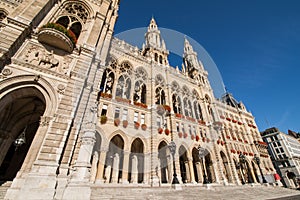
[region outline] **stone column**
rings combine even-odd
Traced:
[[[103,179],[104,167],[106,155],[106,151],[101,151],[100,154],[99,159],[97,172],[96,179],[96,183],[103,183],[104,180]]]
[[[116,153],[113,158],[113,162],[112,175],[112,179],[111,177],[112,183],[118,183],[119,171],[119,164],[120,160],[119,155],[120,154]]]
[[[202,183],[203,181],[203,174],[201,164],[200,162],[197,162],[196,165],[197,174],[198,178],[198,183]]]
[[[143,182],[146,184],[151,182],[149,182],[150,178],[150,170],[151,172],[150,163],[150,158],[148,154],[144,154],[144,169],[143,173],[144,177],[143,178]]]
[[[168,176],[168,183],[172,183],[173,177],[173,161],[172,156],[168,156],[170,157],[167,157],[167,162]]]
[[[190,177],[191,173],[190,175],[189,163],[190,162],[186,161],[185,161],[184,165],[185,163],[186,174],[186,178],[187,180],[186,181],[187,183],[191,181],[191,175]]]
[[[89,180],[89,175],[90,177],[89,170],[89,169],[91,166],[90,162],[94,145],[96,140],[95,134],[95,130],[86,130],[82,138],[82,144],[81,144],[79,152],[77,162],[76,160],[75,168],[77,168],[77,170],[75,174],[74,175],[74,179],[85,180]]]
[[[193,165],[193,160],[190,158],[188,162],[190,174],[190,182],[193,183],[197,183],[195,181],[195,177]]]
[[[129,158],[130,154],[126,151],[126,152],[124,151],[123,167],[122,176],[122,183],[124,184],[128,184],[128,173],[129,169],[128,171],[129,162]]]
[[[96,179],[97,167],[99,156],[98,152],[96,150],[93,155],[92,163],[91,172],[90,182],[94,183],[95,179]]]
[[[138,163],[137,156],[135,155],[133,155],[131,159],[132,161],[131,176],[131,183],[138,183]]]

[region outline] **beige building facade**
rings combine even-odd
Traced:
[[[119,0],[68,1],[46,1],[38,0],[10,1],[2,0],[0,6],[0,147],[0,182],[13,181],[5,197],[9,199],[89,199],[92,187],[134,187],[138,186],[151,187],[171,186],[175,169],[180,185],[224,184],[228,185],[253,184],[261,182],[261,174],[253,155],[259,156],[262,172],[270,184],[275,181],[272,178],[275,171],[252,115],[243,104],[236,101],[228,92],[220,99],[215,98],[208,79],[208,74],[189,42],[186,38],[183,45],[184,50],[182,70],[169,65],[168,58],[169,52],[155,21],[152,17],[145,35],[145,43],[141,49],[113,37],[114,26],[118,16]],[[169,147],[170,142],[175,142],[176,146],[174,158]]]

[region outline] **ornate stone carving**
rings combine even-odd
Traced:
[[[8,76],[12,74],[12,73],[11,69],[7,68],[6,68],[4,69],[3,69],[2,73],[4,76]]]
[[[64,94],[65,88],[66,87],[62,84],[59,84],[57,87],[58,90],[56,91],[60,94]]]
[[[56,55],[52,49],[50,52],[42,48],[40,48],[36,46],[31,45],[27,50],[22,57],[24,61],[30,64],[41,67],[47,69],[57,72],[61,74],[67,74],[69,69],[69,66],[71,62],[71,60],[68,56],[63,57]]]
[[[46,116],[42,116],[40,119],[40,126],[48,126],[51,119],[51,118]]]

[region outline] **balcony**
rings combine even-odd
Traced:
[[[70,54],[73,50],[76,43],[77,42],[76,37],[72,31],[66,29],[66,28],[59,24],[52,23],[48,23],[41,28],[38,34],[38,41],[63,50],[69,52]]]

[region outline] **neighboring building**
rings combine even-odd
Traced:
[[[171,184],[173,168],[169,145],[173,140],[176,144],[175,159],[175,167],[180,184],[201,184],[208,182],[215,184],[240,184],[257,183],[261,178],[261,174],[254,160],[254,154],[259,155],[263,167],[262,172],[270,183],[274,182],[273,175],[275,171],[252,115],[243,104],[236,101],[228,92],[220,99],[215,98],[208,79],[208,74],[188,40],[184,41],[183,70],[170,66],[168,60],[169,53],[154,19],[152,18],[145,37],[145,43],[142,50],[112,36],[114,25],[118,16],[119,0],[94,0],[76,1],[64,0],[8,1],[0,0],[1,26],[0,36],[0,181],[14,181],[6,194],[6,199],[89,199],[93,187],[123,187],[134,187],[138,184],[155,187]],[[199,159],[199,146],[202,153]]]
[[[298,140],[297,134],[294,134],[294,132],[289,131],[289,134],[286,134],[273,127],[265,130],[261,134],[264,140],[268,145],[269,149],[269,153],[271,156],[272,161],[277,170],[280,174],[283,179],[283,184],[287,187],[295,188],[299,186],[300,174],[300,144]]]

